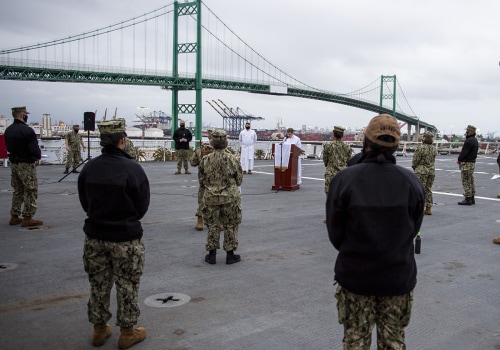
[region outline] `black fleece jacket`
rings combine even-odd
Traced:
[[[90,238],[113,242],[122,242],[142,238],[143,232],[140,220],[147,212],[150,201],[150,191],[148,179],[142,167],[121,150],[113,147],[107,147],[102,149],[102,154],[86,163],[78,178],[78,187],[79,199],[83,209],[88,214],[84,226],[84,232]]]
[[[421,226],[425,201],[423,186],[420,180],[409,170],[396,165],[394,157],[378,164],[374,158],[367,157],[363,162],[342,170],[331,181],[326,206],[327,227],[330,241],[339,252],[335,266],[335,280],[349,291],[356,294],[374,296],[395,296],[404,294],[413,290],[416,284],[417,267],[415,262],[413,241]]]

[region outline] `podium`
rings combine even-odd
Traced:
[[[292,144],[272,144],[272,150],[274,157],[274,184],[272,187],[273,190],[279,190],[294,191],[299,189],[301,187],[297,183],[298,163],[298,159],[301,153],[301,149]]]

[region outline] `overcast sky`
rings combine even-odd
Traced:
[[[412,110],[420,119],[436,126],[441,132],[462,134],[467,124],[474,124],[482,133],[495,132],[500,136],[500,0],[358,0],[346,1],[324,0],[204,0],[205,4],[242,39],[269,61],[293,77],[316,88],[343,93],[356,90],[384,75],[396,75]],[[99,118],[107,107],[109,117],[118,109],[118,116],[132,121],[140,106],[146,106],[151,110],[171,111],[170,92],[156,87],[132,87],[112,85],[0,81],[0,113],[10,118],[12,106],[26,105],[31,113],[30,121],[41,121],[43,113],[51,114],[53,122],[60,120],[70,123],[81,123],[83,112],[98,110]],[[110,25],[167,5],[172,1],[103,0],[3,0],[0,15],[0,50],[56,39]],[[222,99],[227,105],[266,119],[255,123],[252,127],[273,128],[280,119],[286,127],[299,128],[303,125],[325,128],[341,125],[353,128],[364,127],[373,116],[373,112],[321,101],[216,90],[203,90],[203,100]],[[207,104],[203,103],[203,123],[222,127],[222,117]],[[194,122],[194,116],[181,116],[189,122]]]

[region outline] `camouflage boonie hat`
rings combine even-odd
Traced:
[[[16,107],[13,107],[12,109],[12,113],[15,113],[22,112],[26,114],[31,114],[26,110],[26,106],[20,106]]]
[[[466,130],[476,132],[476,127],[471,125],[468,125],[466,129]]]
[[[434,138],[434,136],[432,132],[428,131],[427,131],[425,132],[424,132],[423,136],[427,137],[428,138],[432,138],[430,139]]]
[[[334,126],[334,129],[333,130],[337,132],[344,132],[345,130],[346,129],[340,126]]]
[[[125,122],[122,120],[112,120],[110,121],[104,121],[97,124],[100,133],[103,134],[110,134],[125,133]]]
[[[223,140],[221,139],[226,139],[227,135],[226,131],[222,129],[216,129],[212,131],[211,135],[213,139],[218,139]]]

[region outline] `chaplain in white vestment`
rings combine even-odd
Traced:
[[[300,138],[295,135],[294,136],[294,132],[293,128],[288,128],[287,131],[287,136],[284,138],[283,143],[286,144],[292,144],[296,146],[300,149],[301,149],[301,142]],[[297,184],[300,185],[301,183],[301,175],[302,171],[301,166],[301,158],[299,155],[298,159],[297,180]]]
[[[240,132],[239,137],[239,142],[241,149],[240,161],[243,172],[243,174],[252,174],[254,163],[255,145],[257,141],[257,136],[255,131],[250,128],[250,124],[248,121],[245,125],[245,129]]]

